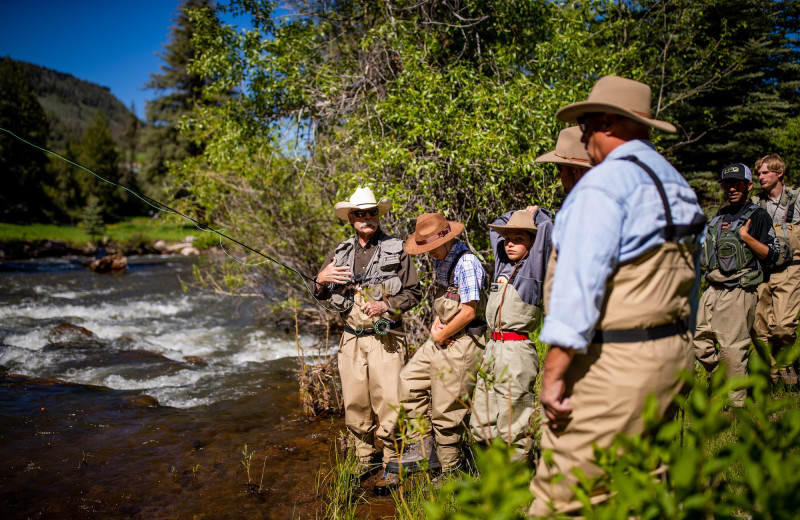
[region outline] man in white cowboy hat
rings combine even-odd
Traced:
[[[557,166],[561,183],[567,195],[591,166],[589,157],[582,141],[582,133],[579,126],[572,126],[560,131],[554,150],[537,157],[536,163],[551,163]]]
[[[426,213],[418,217],[415,231],[405,242],[405,251],[412,255],[427,253],[434,258],[437,289],[434,305],[435,317],[430,330],[430,339],[420,347],[402,370],[400,380],[400,398],[406,414],[412,420],[423,419],[430,409],[430,421],[437,446],[434,454],[428,438],[423,438],[420,431],[412,432],[411,439],[414,443],[406,449],[402,459],[403,466],[410,471],[418,470],[421,458],[429,459],[431,469],[440,465],[443,472],[453,471],[459,467],[461,459],[460,440],[466,428],[465,420],[469,410],[468,402],[474,388],[475,376],[485,342],[485,334],[483,286],[485,273],[478,259],[457,237],[465,228],[460,222],[448,221],[442,213]]]
[[[612,75],[599,78],[586,101],[568,105],[557,112],[559,120],[578,124],[592,166],[569,193],[556,220],[553,234],[554,260],[548,264],[544,298],[546,315],[539,339],[551,345],[545,362],[540,400],[545,415],[541,446],[552,453],[552,460],[542,459],[530,486],[535,498],[529,514],[539,516],[579,510],[571,485],[577,485],[576,468],[591,478],[601,473],[593,461],[593,444],[607,448],[618,433],[635,434],[643,431],[641,412],[648,394],[655,395],[661,415],[667,414],[674,397],[684,388],[678,372],[694,368],[691,344],[699,285],[697,258],[705,221],[695,195],[683,177],[649,143],[649,128],[675,133],[674,125],[651,118],[650,88],[642,83]]]
[[[348,201],[337,203],[334,208],[335,214],[352,225],[356,235],[336,246],[329,261],[316,277],[316,296],[321,299],[329,298],[333,307],[341,312],[344,322],[344,332],[339,345],[338,362],[342,385],[346,425],[354,441],[362,473],[368,469],[375,451],[374,440],[376,436],[383,444],[383,465],[396,460],[397,454],[394,445],[394,426],[397,419],[399,374],[406,360],[406,342],[402,330],[402,313],[417,305],[421,297],[419,280],[411,259],[403,250],[403,242],[385,233],[380,227],[380,219],[391,207],[391,201],[385,197],[378,201],[370,188],[359,187]],[[376,492],[383,493],[394,483],[380,480]]]
[[[541,321],[542,289],[547,261],[551,251],[552,212],[532,206],[526,210],[512,211],[499,216],[490,226],[490,240],[495,259],[494,275],[486,305],[485,318],[490,333],[477,379],[470,423],[470,428],[476,441],[489,445],[495,438],[516,446],[511,461],[526,460],[532,446],[531,417],[534,411],[535,397],[533,392],[539,365],[537,348],[531,336]]]

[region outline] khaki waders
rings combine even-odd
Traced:
[[[477,441],[489,444],[496,437],[510,445],[516,446],[512,461],[525,460],[532,444],[529,428],[535,405],[534,386],[539,367],[538,353],[534,342],[530,338],[509,340],[502,332],[511,332],[526,336],[535,330],[541,317],[540,308],[523,301],[514,286],[509,283],[492,283],[486,307],[486,318],[491,334],[486,347],[476,385],[470,427],[472,433]]]
[[[468,328],[453,337],[454,342],[440,349],[430,338],[421,346],[403,369],[400,378],[400,399],[409,418],[416,419],[424,417],[430,406],[430,419],[437,447],[436,452],[443,471],[453,470],[460,464],[460,440],[465,427],[465,419],[469,411],[469,402],[475,383],[475,376],[480,357],[485,345],[484,330],[474,335]],[[441,322],[445,324],[459,313],[461,306],[456,287],[444,289],[440,287],[434,303],[434,309]],[[415,442],[421,440],[421,435],[414,433],[410,440]]]
[[[548,516],[553,512],[576,512],[582,507],[569,487],[579,482],[572,470],[579,468],[589,477],[601,475],[601,470],[594,464],[593,443],[602,448],[608,448],[618,433],[633,435],[643,432],[642,410],[648,395],[655,395],[661,417],[668,415],[674,398],[685,387],[678,375],[681,370],[692,371],[694,364],[689,333],[672,333],[663,337],[641,341],[609,341],[605,339],[648,330],[685,330],[684,325],[690,314],[689,294],[695,278],[692,255],[694,248],[691,244],[667,242],[651,252],[619,265],[606,284],[606,295],[596,327],[596,336],[586,353],[576,353],[565,375],[566,391],[573,412],[565,426],[551,424],[545,416],[541,443],[542,451],[552,451],[552,465],[541,459],[531,484],[534,500],[529,513],[533,516]],[[545,284],[545,302],[547,306],[556,265],[555,258],[550,259]]]

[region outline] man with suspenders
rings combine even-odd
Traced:
[[[754,329],[757,338],[770,346],[773,354],[777,355],[780,350],[794,344],[800,309],[800,198],[796,189],[792,189],[784,184],[785,164],[779,155],[772,154],[760,158],[755,165],[755,171],[762,189],[752,197],[752,202],[765,209],[772,219],[774,232],[779,240],[788,245],[788,258],[780,258],[773,268],[770,279],[759,287]],[[779,373],[788,384],[795,384],[799,381],[793,365],[781,369]],[[777,379],[778,371],[773,377]]]
[[[675,133],[674,125],[651,118],[649,87],[642,83],[612,75],[598,79],[587,101],[567,105],[556,114],[561,121],[579,124],[592,167],[571,190],[556,218],[553,234],[554,256],[548,264],[544,299],[546,316],[539,340],[551,345],[544,366],[540,400],[545,416],[540,447],[551,455],[541,459],[530,487],[535,497],[529,514],[544,517],[554,512],[576,512],[582,507],[569,486],[577,484],[576,468],[591,478],[601,472],[593,462],[593,445],[609,447],[617,433],[636,434],[643,431],[642,410],[648,395],[655,395],[660,415],[667,416],[674,398],[684,387],[678,372],[694,369],[691,340],[698,291],[697,246],[706,220],[688,183],[649,143],[650,127]]]

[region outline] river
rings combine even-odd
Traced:
[[[180,280],[191,280],[192,260],[183,257],[129,257],[129,271],[123,275],[97,275],[72,258],[0,262],[0,460],[0,515],[4,518],[71,519],[144,518],[320,518],[315,486],[318,471],[328,468],[338,432],[344,428],[341,418],[308,421],[301,413],[297,379],[299,367],[295,334],[253,320],[248,302],[194,290],[184,291]],[[250,487],[242,453],[245,446],[255,454],[250,459]],[[302,335],[300,344],[313,349],[317,339]]]

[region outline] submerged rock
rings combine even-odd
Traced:
[[[70,341],[74,341],[83,339],[96,338],[93,332],[83,327],[66,322],[63,322],[52,328],[49,333],[49,340],[54,343],[58,343]]]
[[[134,408],[138,408],[142,407],[153,408],[161,406],[158,401],[155,397],[145,394],[135,396],[126,396],[123,401],[127,407]]]

